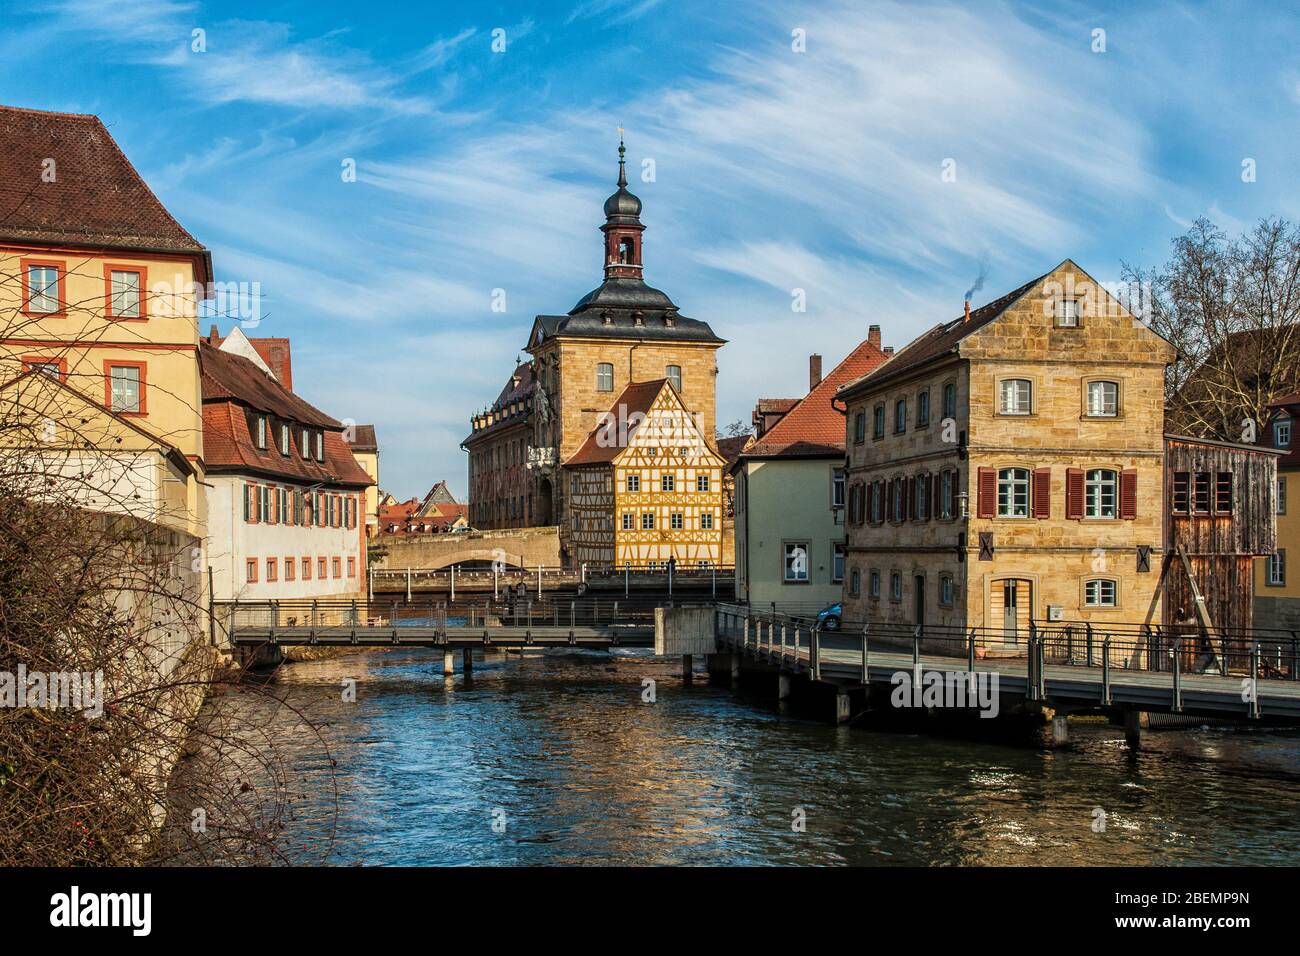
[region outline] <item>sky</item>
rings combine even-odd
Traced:
[[[383,488],[404,500],[445,479],[464,500],[468,417],[491,403],[511,373],[536,314],[564,313],[601,280],[601,207],[616,178],[618,127],[625,126],[631,188],[643,201],[645,279],[729,341],[718,355],[718,423],[746,422],[758,397],[801,396],[808,388],[808,354],[821,353],[828,371],[879,323],[885,344],[900,347],[929,326],[959,316],[968,289],[976,308],[1071,257],[1101,282],[1120,281],[1124,263],[1150,268],[1168,259],[1171,240],[1204,215],[1232,234],[1268,215],[1300,220],[1297,125],[1300,120],[1300,14],[1293,4],[894,2],[839,0],[817,3],[580,0],[552,3],[266,2],[0,1],[0,104],[98,114],[173,215],[212,251],[218,282],[258,284],[260,319],[245,334],[292,338],[295,391],[336,418],[377,425]]]

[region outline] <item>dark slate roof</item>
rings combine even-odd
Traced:
[[[97,116],[0,106],[0,239],[24,243],[62,244],[148,252],[168,252],[199,256],[210,275],[210,253],[171,216],[134,168]],[[44,182],[40,177],[46,158],[57,162],[54,182]]]
[[[533,363],[529,362],[518,365],[489,410],[495,413],[495,422],[481,429],[474,430],[461,443],[461,447],[522,424],[527,424],[530,418],[533,406],[532,397],[536,382]],[[522,407],[514,413],[507,412],[509,406],[517,402],[523,402]],[[514,380],[518,375],[518,383]]]
[[[724,343],[706,322],[681,315],[666,294],[647,285],[639,279],[617,277],[608,279],[599,287],[586,295],[567,315],[538,315],[535,320],[533,340],[527,346],[534,347],[542,340],[559,335],[590,338],[632,338],[667,341],[690,341]],[[641,325],[636,324],[636,312],[641,313]]]
[[[374,453],[378,452],[376,432],[374,424],[356,424],[353,430],[353,439],[350,446],[354,452],[367,452]]]
[[[955,352],[962,339],[995,320],[1015,302],[1045,279],[1052,272],[1048,272],[978,309],[971,312],[968,320],[963,315],[954,320],[937,325],[912,341],[890,359],[870,372],[842,386],[840,394],[851,392],[867,381],[872,385],[895,378],[941,356]]]
[[[629,277],[609,277],[598,287],[587,294],[570,310],[569,314],[574,315],[586,310],[617,309],[652,311],[677,310],[676,306],[664,292],[647,285],[642,279]]]

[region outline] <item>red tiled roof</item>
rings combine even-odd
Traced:
[[[863,341],[759,440],[744,450],[743,455],[753,457],[812,455],[843,455],[845,447],[845,416],[831,404],[840,386],[868,374],[885,363],[888,357],[880,348],[868,341]]]
[[[421,505],[418,499],[413,498],[406,501],[379,509],[380,534],[395,534],[420,533],[418,529],[422,524],[435,531],[445,530],[456,524],[457,520],[468,517],[468,505],[458,504],[437,504],[438,514],[418,514]],[[396,525],[396,531],[387,530],[392,525]]]
[[[198,255],[202,259],[200,282],[210,279],[210,253],[171,216],[131,164],[97,116],[0,107],[0,240],[41,244],[58,244]],[[54,160],[52,181],[45,181],[46,160]]]
[[[208,472],[237,471],[270,475],[281,479],[357,487],[369,486],[375,482],[356,461],[344,438],[342,424],[314,408],[270,377],[248,359],[218,350],[202,340],[200,344],[204,427],[204,459]],[[273,426],[265,449],[258,449],[245,408],[294,424],[289,456],[281,455]],[[324,461],[301,457],[299,427],[303,425],[323,431]]]
[[[368,452],[373,453],[378,451],[376,432],[374,424],[358,424],[353,427],[353,436],[349,446],[355,452]]]
[[[668,380],[658,379],[649,382],[633,383],[628,384],[612,405],[609,413],[617,416],[620,422],[639,412],[644,417]],[[583,444],[563,465],[572,466],[608,463],[626,448],[616,443],[605,445],[600,440],[600,435],[606,430],[598,424],[589,434]],[[634,432],[633,428],[628,437]]]
[[[201,339],[199,352],[202,369],[202,387],[204,400],[227,398],[235,399],[257,410],[309,426],[342,429],[342,424],[300,398],[281,383],[263,373],[253,362],[241,356],[220,350]]]
[[[291,343],[288,337],[262,337],[256,338],[248,337],[249,342],[280,383],[287,389],[292,390]],[[215,323],[211,328],[206,340],[211,345],[220,349],[227,337],[219,336]]]

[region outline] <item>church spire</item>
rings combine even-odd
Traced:
[[[642,233],[644,228],[639,219],[642,206],[641,201],[627,189],[628,182],[626,174],[626,151],[622,127],[620,127],[618,189],[605,201],[604,208],[606,222],[601,228],[605,235],[605,278],[642,278]]]

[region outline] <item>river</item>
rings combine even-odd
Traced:
[[[685,687],[677,665],[633,649],[608,652],[549,652],[476,662],[472,681],[443,681],[439,654],[422,649],[358,654],[283,667],[263,693],[224,694],[216,704],[261,727],[282,758],[295,802],[282,845],[290,861],[350,865],[647,865],[674,864],[917,865],[1296,864],[1300,839],[1300,733],[1203,730],[1147,732],[1141,753],[1129,753],[1120,728],[1072,720],[1070,748],[1059,750],[842,727],[785,717],[763,701],[698,681]],[[643,702],[643,678],[655,680],[655,702]],[[355,680],[356,702],[343,699],[349,680]]]

